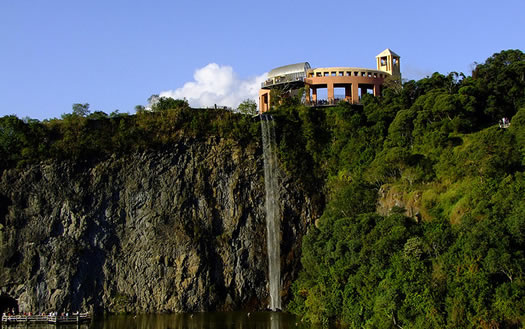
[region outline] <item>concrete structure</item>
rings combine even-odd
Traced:
[[[305,85],[305,79],[307,75],[307,72],[311,70],[310,64],[306,61],[301,63],[293,64],[280,67],[274,69],[269,72],[267,80],[262,83],[262,88],[259,93],[259,112],[262,113],[270,110],[271,102],[271,89],[277,89],[283,92],[287,92],[292,94]]]
[[[306,62],[279,67],[269,72],[267,81],[263,82],[259,94],[259,112],[262,113],[271,110],[271,90],[277,90],[281,93],[287,93],[291,95],[298,92],[300,88],[305,87],[305,103],[312,106],[333,105],[340,101],[345,101],[358,105],[361,95],[371,92],[376,96],[381,95],[381,88],[386,78],[390,76],[401,77],[400,68],[400,56],[388,48],[376,56],[377,70],[363,68],[349,67],[339,67],[313,68]],[[318,89],[327,88],[327,99],[318,99]],[[345,93],[338,98],[333,91],[338,88]]]

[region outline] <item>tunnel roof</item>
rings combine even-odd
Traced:
[[[292,64],[279,67],[273,69],[269,72],[268,77],[269,78],[288,75],[288,74],[301,73],[306,73],[307,70],[311,68],[309,63],[307,62],[302,62],[300,63]]]

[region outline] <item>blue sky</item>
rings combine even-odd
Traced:
[[[522,23],[525,4],[524,0],[476,1],[465,0],[415,1],[273,1],[176,1],[124,1],[0,0],[0,116],[9,114],[40,119],[57,117],[70,112],[72,103],[89,103],[92,110],[134,112],[135,105],[147,103],[147,98],[153,94],[180,95],[187,93],[193,102],[231,103],[243,98],[254,89],[262,74],[278,66],[307,60],[313,67],[342,66],[375,67],[375,55],[388,47],[400,55],[403,78],[418,79],[437,71],[443,73],[458,71],[470,74],[473,62],[482,62],[496,52],[506,49],[525,49],[525,34]]]

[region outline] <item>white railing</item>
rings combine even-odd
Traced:
[[[278,84],[289,83],[291,82],[304,81],[305,77],[303,76],[298,77],[292,76],[293,77],[288,77],[272,78],[265,81],[261,83],[262,88]]]
[[[41,323],[75,323],[88,321],[91,319],[91,315],[88,313],[79,313],[81,314],[67,315],[2,315],[2,323],[24,323],[28,322]]]

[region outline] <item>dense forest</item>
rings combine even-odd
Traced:
[[[408,81],[401,88],[391,87],[379,98],[363,98],[364,107],[344,105],[314,112],[290,101],[274,114],[280,128],[280,147],[283,166],[296,175],[303,175],[305,184],[324,184],[328,202],[324,213],[303,241],[302,256],[303,270],[294,285],[294,299],[288,309],[309,321],[327,326],[335,324],[352,328],[519,328],[525,324],[525,174],[525,54],[517,50],[508,50],[494,55],[478,66],[470,77],[454,73],[446,75],[436,73],[419,81]],[[394,200],[387,214],[377,214],[378,204],[393,195]],[[413,211],[397,206],[399,202]]]
[[[361,105],[341,103],[334,107],[312,108],[302,105],[299,98],[283,98],[272,114],[276,126],[280,162],[285,171],[300,179],[304,188],[327,200],[324,212],[302,242],[302,270],[292,289],[294,296],[287,309],[306,321],[326,327],[334,325],[353,328],[519,328],[525,325],[525,99],[525,54],[519,50],[506,50],[491,56],[468,76],[454,72],[447,75],[436,73],[424,79],[389,85],[381,97],[363,96]],[[259,122],[251,116],[224,110],[192,109],[182,100],[162,99],[149,111],[142,110],[133,115],[83,111],[80,105],[60,119],[39,121],[8,116],[0,118],[0,171],[50,159],[76,159],[90,161],[153,148],[162,149],[181,137],[228,136],[242,144],[259,137]]]

